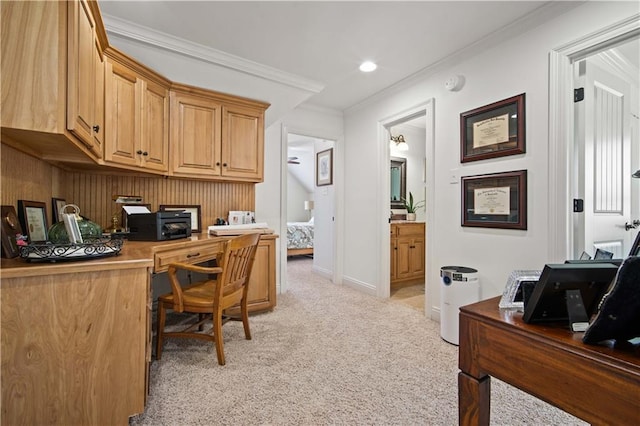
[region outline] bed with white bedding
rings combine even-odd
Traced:
[[[313,255],[314,226],[312,218],[309,222],[287,222],[287,256],[304,255]]]

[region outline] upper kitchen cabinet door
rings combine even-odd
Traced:
[[[138,143],[140,136],[140,87],[137,76],[134,72],[119,64],[107,61],[105,101],[105,124],[107,128],[105,135],[105,161],[128,166],[140,166],[141,154],[136,153],[140,150]]]
[[[142,80],[142,100],[140,149],[142,152],[143,167],[163,172],[168,172],[169,138],[169,92],[167,88],[159,84],[149,81]]]
[[[101,146],[94,141],[94,134],[102,131],[98,122],[96,107],[96,94],[99,98],[101,93],[96,93],[100,83],[99,78],[96,74],[98,69],[96,65],[96,55],[102,56],[97,40],[95,20],[86,1],[68,2],[68,48],[67,101],[67,128],[81,141],[96,154],[101,154]]]
[[[237,180],[243,180],[255,182],[263,182],[264,148],[264,114],[263,110],[233,105],[224,105],[223,110],[223,119],[222,126],[223,130],[222,143],[222,175]]]
[[[221,164],[220,155],[221,133],[221,104],[214,100],[203,97],[172,91],[170,95],[171,99],[170,116],[171,123],[170,130],[170,153],[171,173],[176,176],[195,177],[215,177],[220,176]]]

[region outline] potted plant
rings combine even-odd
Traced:
[[[425,200],[414,202],[413,194],[409,191],[409,199],[402,198],[404,206],[407,211],[407,220],[411,221],[415,221],[416,217],[416,211],[421,208],[425,208]]]

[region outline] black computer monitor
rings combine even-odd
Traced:
[[[573,323],[570,318],[577,303],[578,308],[583,307],[584,311],[581,321],[587,321],[596,311],[599,303],[615,277],[619,267],[611,263],[590,262],[583,263],[546,264],[529,298],[525,302],[523,319],[526,323],[561,322]],[[580,300],[575,300],[576,296]],[[569,299],[569,308],[567,303]]]

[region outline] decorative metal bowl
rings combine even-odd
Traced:
[[[81,243],[58,244],[50,243],[36,243],[20,247],[20,257],[29,261],[47,261],[51,262],[64,261],[87,260],[102,257],[116,255],[120,253],[123,243],[123,239],[94,239]]]
[[[60,210],[61,215],[67,211],[69,207],[75,216],[78,227],[83,240],[99,239],[102,234],[102,230],[99,225],[80,216],[80,210],[78,206],[74,204],[68,204],[63,206]],[[63,221],[59,221],[51,226],[51,227],[48,231],[48,240],[56,244],[66,244],[70,243],[69,236]]]

